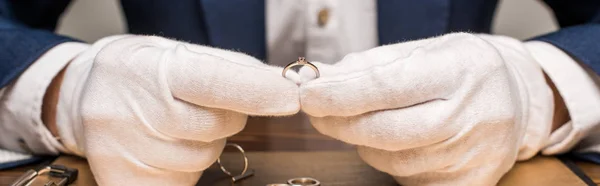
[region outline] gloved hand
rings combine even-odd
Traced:
[[[66,70],[59,97],[57,125],[64,144],[74,153],[86,157],[99,185],[194,185],[205,169],[215,162],[225,146],[225,138],[243,130],[248,115],[276,116],[293,114],[299,112],[298,86],[293,82],[281,77],[281,68],[267,66],[255,58],[239,53],[180,42],[153,36],[113,36],[99,41],[71,62]]]
[[[377,169],[390,174],[402,185],[494,185],[513,165],[517,159],[527,159],[536,154],[548,140],[554,104],[551,90],[546,83],[541,69],[521,42],[507,37],[458,33],[427,39],[379,47],[363,52],[348,55],[335,65],[316,64],[322,73],[320,78],[306,81],[309,77],[314,76],[312,70],[304,68],[299,72],[304,81],[300,88],[301,109],[310,116],[310,121],[317,130],[324,134],[351,144],[357,145],[358,153],[364,161]]]

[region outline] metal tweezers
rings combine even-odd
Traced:
[[[78,173],[78,169],[69,168],[65,166],[59,165],[50,165],[38,170],[32,170],[34,169],[29,170],[19,177],[15,182],[10,185],[13,186],[27,186],[40,175],[47,174],[51,177],[60,178],[60,181],[56,182],[52,181],[47,182],[44,186],[64,186],[73,183],[77,179]]]

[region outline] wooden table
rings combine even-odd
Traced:
[[[229,141],[237,143],[243,146],[247,151],[251,151],[249,156],[254,162],[254,168],[263,170],[261,175],[258,175],[253,181],[249,181],[241,185],[258,185],[269,182],[265,180],[265,174],[272,177],[269,172],[277,172],[272,165],[266,162],[280,163],[288,162],[274,157],[280,157],[284,158],[289,157],[301,157],[317,159],[322,158],[321,162],[331,162],[328,158],[345,159],[349,163],[333,165],[330,166],[349,166],[358,167],[373,178],[394,185],[390,177],[367,166],[353,155],[352,146],[343,143],[320,134],[311,127],[307,125],[305,120],[303,124],[291,124],[287,122],[291,120],[297,121],[299,116],[295,116],[288,118],[250,118],[247,127],[239,134],[231,138]],[[542,161],[559,162],[554,158],[547,157],[543,158],[537,158],[524,164],[518,166],[518,170],[513,170],[507,174],[522,174],[539,170],[555,169],[548,164],[538,165],[535,161]],[[25,171],[38,165],[32,165],[9,170],[0,171],[0,186],[9,184]],[[600,183],[600,166],[583,162],[576,162],[577,167],[579,168],[596,183]],[[214,167],[207,171],[199,183],[205,183],[211,179],[218,179],[224,175],[219,175],[218,170]],[[334,176],[319,179],[330,181],[330,185],[349,185],[337,180],[328,180],[328,178],[338,178]],[[503,180],[500,185],[514,185],[513,180]],[[281,177],[281,182],[285,178],[291,177],[293,174],[280,174],[277,178]],[[546,175],[535,179],[544,179],[557,177],[556,176]],[[304,154],[298,154],[298,151],[309,152]],[[235,158],[231,158],[231,163],[236,163]],[[84,162],[81,166],[88,166]],[[219,182],[226,186],[225,182]],[[571,178],[566,178],[562,180],[573,179]],[[273,162],[274,160],[282,162]],[[306,172],[302,174],[311,174]],[[228,156],[227,153],[223,156]],[[323,152],[325,150],[330,152]],[[87,176],[90,178],[91,174]]]
[[[250,163],[250,168],[256,171],[255,175],[236,183],[235,186],[249,186],[264,185],[272,183],[281,183],[293,177],[312,177],[319,180],[326,186],[360,186],[367,185],[390,186],[397,186],[396,182],[388,175],[376,170],[362,162],[355,151],[323,151],[301,152],[262,152],[256,151],[247,153]],[[555,157],[536,157],[530,160],[516,164],[499,182],[499,186],[531,185],[560,186],[566,185],[573,186],[583,186],[588,185]],[[96,186],[93,176],[85,159],[72,156],[61,156],[54,163],[68,166],[79,170],[79,176],[74,185]],[[231,182],[228,176],[221,172],[218,166],[214,165],[205,171],[197,186],[209,185],[214,186],[230,186]],[[226,152],[221,157],[225,166],[232,172],[240,172],[242,161],[238,153],[232,152]],[[42,185],[48,181],[44,177],[37,179],[34,185]]]
[[[584,162],[575,162],[580,169],[590,178],[591,178],[594,183],[599,184],[600,184],[600,165]]]

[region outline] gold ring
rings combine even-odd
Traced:
[[[226,146],[231,146],[236,148],[240,151],[243,156],[244,160],[244,166],[243,170],[238,176],[241,176],[245,174],[248,169],[248,159],[243,149],[240,145],[233,143],[227,143]],[[219,165],[221,170],[226,174],[232,177],[232,178],[237,177],[237,176],[235,176],[224,167],[221,163],[220,156],[217,160],[218,165]]]
[[[320,75],[320,73],[317,67],[313,64],[307,61],[306,61],[305,57],[299,57],[298,60],[287,65],[285,67],[283,70],[282,75],[284,77],[286,77],[286,72],[293,67],[298,66],[307,66],[311,68],[315,73],[317,79]]]

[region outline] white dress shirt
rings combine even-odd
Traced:
[[[267,0],[266,11],[268,57],[269,63],[282,66],[287,64],[299,56],[305,56],[309,59],[326,63],[334,63],[349,53],[361,51],[378,46],[377,33],[376,0],[348,0],[343,2],[334,0],[299,0],[295,1]],[[0,90],[0,147],[14,151],[42,154],[56,154],[60,151],[65,151],[64,147],[54,138],[41,122],[41,107],[45,90],[54,76],[76,55],[87,48],[86,44],[64,43],[50,50],[36,61],[14,82]],[[526,43],[532,54],[552,80],[566,103],[572,120],[551,134],[550,140],[542,152],[546,154],[556,154],[570,150],[579,143],[578,150],[600,152],[600,138],[589,134],[600,133],[600,116],[597,112],[600,108],[600,87],[594,82],[599,78],[594,72],[586,73],[586,69],[562,51],[548,43],[534,41]]]
[[[57,154],[61,151],[65,150],[62,146],[49,131],[41,121],[42,103],[47,88],[56,74],[64,68],[72,58],[87,48],[87,44],[77,43],[63,43],[51,49],[43,55],[35,62],[14,81],[10,84],[2,89],[0,95],[0,148],[7,149],[18,152],[41,154]]]
[[[349,53],[362,51],[378,46],[376,0],[303,0],[296,1],[274,0],[266,0],[266,22],[268,54],[268,63],[280,66],[285,66],[299,56],[304,56],[309,60],[332,64],[336,62]]]

